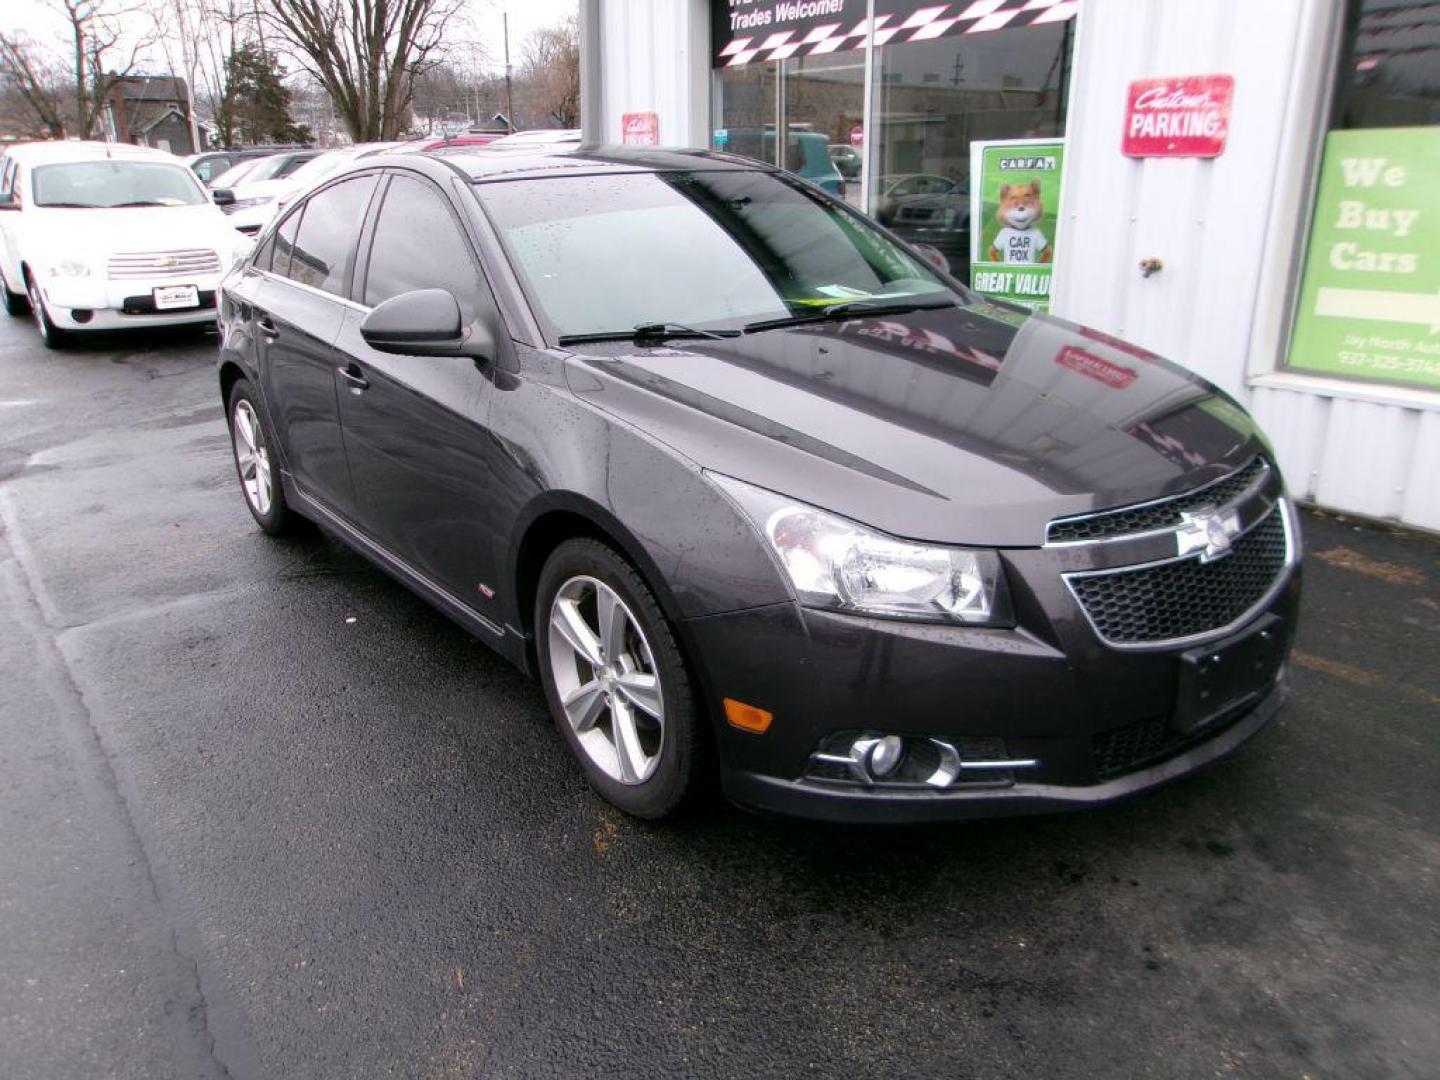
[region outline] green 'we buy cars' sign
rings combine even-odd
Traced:
[[[1333,131],[1327,139],[1311,238],[1289,354],[1291,369],[1440,388],[1440,126],[1427,127]]]
[[[976,291],[1043,312],[1049,310],[1056,229],[1065,143],[1053,138],[971,142],[971,285]]]

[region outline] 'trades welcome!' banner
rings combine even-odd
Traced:
[[[978,292],[1046,313],[1049,308],[1065,142],[1056,138],[971,142],[971,286]]]

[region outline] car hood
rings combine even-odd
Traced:
[[[26,222],[26,232],[49,251],[105,256],[112,253],[175,250],[199,247],[215,247],[224,259],[229,257],[230,249],[246,238],[229,225],[224,214],[213,204],[205,203],[192,206],[123,208],[91,210],[35,208],[32,221]]]
[[[1265,445],[1244,410],[1203,379],[1146,351],[1074,323],[977,300],[964,307],[805,325],[721,340],[709,339],[644,349],[629,343],[579,346],[566,367],[571,391],[669,445],[701,467],[758,485],[909,539],[996,546],[1033,546],[1042,542],[1046,523],[1058,516],[1150,500],[1197,486],[1245,463]]]
[[[268,197],[275,197],[287,193],[297,186],[296,182],[290,177],[268,180],[249,183],[241,182],[231,188],[237,200]]]

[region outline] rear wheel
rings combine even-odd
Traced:
[[[272,448],[273,444],[249,380],[242,378],[237,380],[229,393],[228,418],[237,473],[247,507],[262,530],[271,535],[278,535],[288,530],[293,522],[293,515],[287,507]]]
[[[631,565],[611,548],[592,539],[575,539],[559,546],[542,569],[537,596],[535,622],[541,675],[553,718],[593,787],[614,806],[636,817],[655,819],[670,815],[696,791],[701,767],[701,721],[680,647],[650,588]]]
[[[43,295],[33,276],[27,273],[26,280],[29,306],[43,343],[48,349],[60,349],[67,343],[67,334],[55,326],[44,306]]]

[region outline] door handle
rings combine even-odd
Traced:
[[[363,376],[358,367],[352,364],[338,367],[337,370],[340,375],[347,383],[352,393],[358,394],[369,388],[369,383]]]
[[[268,316],[262,315],[256,319],[256,324],[261,333],[269,340],[273,340],[279,337],[279,329]]]

